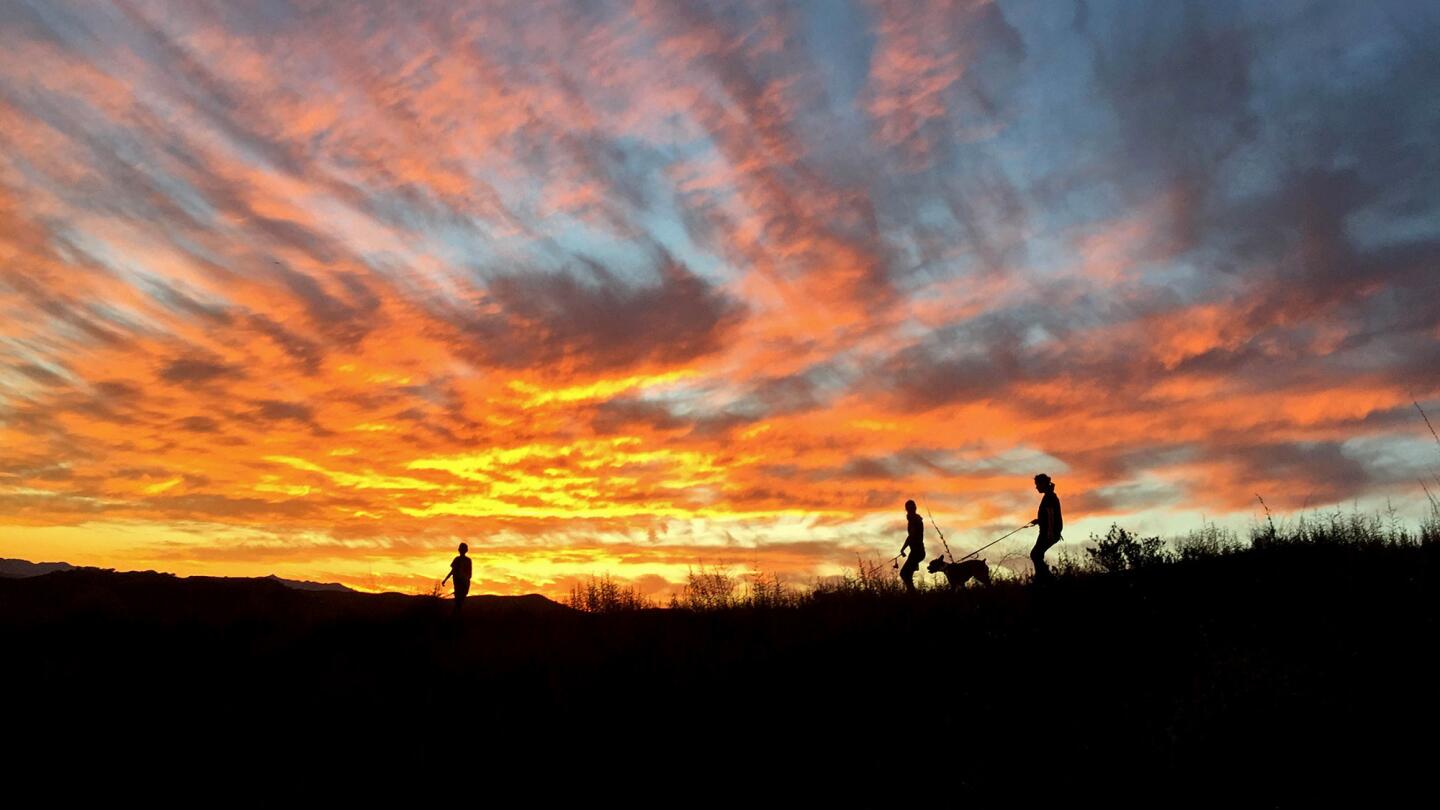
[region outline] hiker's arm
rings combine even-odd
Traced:
[[[445,585],[451,577],[454,571],[448,573],[442,581],[441,586]]]

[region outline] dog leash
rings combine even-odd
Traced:
[[[934,520],[926,498],[926,511],[931,523],[941,540],[946,554],[952,563],[967,559],[1024,529],[1033,524],[1027,523],[1010,532],[956,560],[950,550],[942,531]]]
[[[882,562],[877,563],[872,567],[868,567],[868,571],[877,572],[882,570],[884,565],[888,564],[892,565],[892,569],[898,569],[898,562],[903,555],[898,554]],[[862,572],[867,571],[867,566],[862,558],[857,561]]]
[[[967,559],[974,556],[980,552],[1006,539],[1016,533],[1032,525],[1028,523],[1015,529],[968,554],[961,558],[961,560]]]

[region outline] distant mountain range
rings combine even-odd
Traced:
[[[44,575],[58,571],[65,571],[74,570],[75,566],[62,562],[44,562],[38,563],[17,559],[0,559],[0,577],[9,578],[25,578]]]
[[[274,576],[256,577],[179,576],[152,571],[119,571],[57,563],[34,563],[18,560],[2,560],[0,570],[0,638],[8,627],[100,620],[111,623],[152,626],[194,625],[229,626],[237,622],[261,626],[358,621],[373,622],[422,622],[426,626],[452,613],[453,602],[422,595],[360,592],[338,584],[295,581]],[[532,615],[573,612],[570,608],[536,594],[513,596],[477,594],[466,599],[465,615]]]
[[[311,591],[340,592],[356,592],[352,589],[339,583],[321,583],[309,581],[289,580],[272,574],[263,578],[277,582],[285,586],[296,590]]]
[[[46,575],[51,573],[76,570],[78,567],[65,562],[44,562],[38,563],[17,559],[0,559],[0,578],[20,579]],[[259,579],[272,581],[292,589],[304,591],[345,592],[355,592],[353,589],[338,583],[322,583],[285,579],[272,574],[266,577],[252,578],[226,578],[230,579]]]

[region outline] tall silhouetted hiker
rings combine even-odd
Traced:
[[[454,614],[459,614],[465,597],[468,593],[472,571],[472,560],[467,556],[468,548],[467,543],[460,543],[458,548],[459,554],[451,563],[450,571],[442,582],[442,586],[453,577],[454,581]]]
[[[924,528],[924,520],[916,513],[916,503],[912,500],[906,500],[905,505],[907,520],[907,537],[900,551],[901,556],[906,556],[907,548],[909,552],[905,563],[901,569],[900,575],[908,592],[914,592],[913,576],[920,564],[925,558],[925,551],[923,542]]]
[[[1036,519],[1030,524],[1040,526],[1036,543],[1030,554],[1034,567],[1036,581],[1048,581],[1053,577],[1050,570],[1044,559],[1045,552],[1061,540],[1063,521],[1060,502],[1055,492],[1055,486],[1049,476],[1042,473],[1034,477],[1035,487],[1042,495]]]

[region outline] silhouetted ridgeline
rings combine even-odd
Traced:
[[[954,795],[953,790],[1124,792],[1155,782],[1179,791],[1258,783],[1246,800],[1263,803],[1345,782],[1379,788],[1429,779],[1437,705],[1435,543],[1377,545],[1281,544],[1099,575],[1068,574],[1043,590],[1012,583],[948,594],[819,597],[797,607],[583,613],[536,598],[473,597],[462,626],[447,621],[448,603],[426,597],[297,591],[266,580],[216,580],[79,570],[0,582],[0,634],[12,729],[42,752],[126,754],[172,763],[193,758],[254,770],[329,762],[359,769],[425,767],[458,761],[513,775],[604,764],[625,779],[673,782],[707,774],[772,774],[871,791]],[[903,773],[931,767],[934,776],[896,787]]]
[[[7,578],[23,578],[42,575],[59,571],[73,570],[74,566],[63,562],[44,562],[38,563],[17,559],[0,559],[0,577]]]
[[[77,570],[77,567],[65,562],[46,562],[38,563],[17,559],[0,559],[0,578],[29,578],[57,572]],[[272,574],[262,579],[298,590],[348,592],[353,592],[351,588],[339,583],[322,583],[307,581],[285,579]],[[88,569],[92,571],[111,572],[114,569]],[[154,571],[134,573],[155,575]]]

